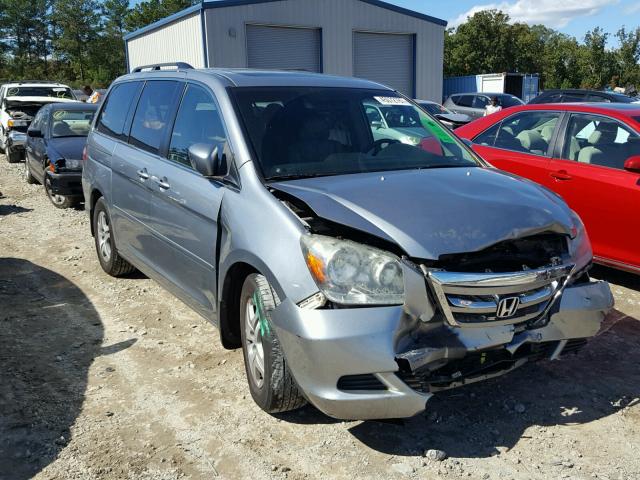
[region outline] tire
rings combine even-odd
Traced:
[[[108,274],[114,277],[118,277],[133,273],[136,269],[118,254],[111,228],[111,222],[106,203],[103,198],[99,198],[95,205],[92,219],[93,225],[96,250],[99,262],[103,270]]]
[[[66,209],[72,207],[78,203],[75,198],[61,195],[53,194],[51,191],[51,183],[45,172],[44,183],[44,188],[48,198],[55,207],[62,209]]]
[[[8,147],[7,147],[5,152],[8,163],[18,163],[22,159],[21,152],[19,151],[14,150]]]
[[[278,340],[272,328],[270,321],[270,316],[275,307],[274,292],[264,276],[257,274],[251,274],[246,279],[243,285],[240,297],[240,326],[246,375],[251,395],[258,406],[266,412],[271,414],[285,412],[297,409],[306,404],[306,400],[301,394],[287,366]]]
[[[25,159],[25,169],[23,175],[23,177],[27,184],[34,184],[38,183],[31,173],[29,164],[28,159]]]

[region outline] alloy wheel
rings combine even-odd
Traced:
[[[264,380],[265,365],[263,343],[262,345],[263,334],[262,330],[263,326],[262,311],[259,307],[259,292],[256,291],[253,296],[247,299],[245,310],[245,334],[248,364],[248,369],[253,381],[258,388],[263,388]]]
[[[109,262],[111,257],[112,250],[111,243],[111,235],[109,221],[107,216],[104,211],[100,211],[98,215],[97,224],[98,246],[100,254],[105,262]]]

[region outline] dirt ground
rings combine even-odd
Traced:
[[[226,351],[220,345],[217,330],[148,279],[138,275],[120,281],[106,276],[99,267],[84,210],[59,210],[47,201],[42,186],[26,184],[21,177],[23,164],[11,165],[0,157],[0,299],[0,479],[168,479],[356,478],[585,479],[634,480],[640,476],[640,278],[598,267],[593,275],[612,281],[617,305],[600,334],[579,354],[559,362],[540,362],[498,379],[437,395],[423,415],[399,422],[347,422],[332,420],[310,406],[288,415],[269,416],[256,407],[247,391],[241,351]],[[449,455],[443,462],[423,457],[427,449],[441,449]]]

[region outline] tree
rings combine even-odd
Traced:
[[[620,45],[615,53],[617,80],[617,86],[621,86],[634,85],[640,89],[640,27],[628,32],[623,26],[615,35]]]
[[[126,26],[129,32],[143,27],[179,11],[189,7],[194,3],[200,3],[196,0],[144,0],[135,6],[130,12],[126,20]]]
[[[613,53],[607,50],[607,41],[609,34],[604,32],[599,26],[585,34],[584,41],[584,47],[580,49],[579,64],[580,71],[582,78],[581,86],[585,88],[601,88],[608,84],[615,70],[613,65],[614,61]]]
[[[96,0],[54,0],[52,18],[54,32],[53,43],[58,59],[68,62],[76,76],[82,82],[86,82],[90,64],[90,59],[95,53],[96,46],[95,42],[98,37],[100,18],[98,11],[98,4]]]
[[[127,31],[125,24],[127,16],[130,12],[128,0],[105,0],[101,7],[102,18],[99,37],[96,41],[97,48],[94,49],[92,61],[93,67],[93,81],[102,86],[106,86],[115,78],[125,73],[126,69],[124,51],[125,47],[123,38]]]

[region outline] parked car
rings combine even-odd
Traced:
[[[19,161],[23,158],[26,139],[26,131],[36,113],[43,105],[54,102],[67,102],[76,101],[71,89],[65,85],[57,83],[27,81],[29,82],[16,82],[4,84],[0,88],[0,152],[5,153],[9,163],[14,163]]]
[[[631,97],[622,93],[601,91],[582,89],[551,89],[545,91],[530,101],[529,104],[567,103],[580,102],[592,103],[596,102],[615,103],[632,103],[640,101],[638,97]]]
[[[480,118],[484,116],[486,107],[490,104],[492,98],[497,97],[499,105],[504,109],[525,104],[520,99],[510,94],[498,93],[470,93],[466,94],[454,94],[447,98],[443,106],[453,112],[459,114],[465,114],[473,118]]]
[[[396,92],[366,80],[297,72],[207,69],[197,70],[179,64],[177,71],[139,68],[115,81],[97,115],[87,142],[87,158],[83,171],[83,188],[100,266],[110,275],[120,276],[139,268],[220,328],[222,344],[228,348],[242,347],[251,396],[265,412],[293,410],[308,401],[332,417],[355,419],[409,417],[423,410],[434,392],[503,374],[531,361],[577,351],[598,329],[614,301],[607,283],[590,280],[587,272],[592,260],[591,246],[580,220],[561,199],[533,183],[490,168],[445,127]],[[365,112],[369,105],[407,107],[424,127],[424,137],[418,145],[399,141],[396,134],[379,139]]]
[[[57,208],[68,208],[82,201],[81,173],[82,169],[82,154],[93,117],[97,108],[95,104],[73,103],[55,103],[46,105],[39,110],[27,132],[26,152],[24,177],[27,183],[42,183],[49,199]]]
[[[443,124],[452,130],[461,126],[465,125],[473,120],[469,115],[463,114],[457,114],[450,111],[442,105],[435,102],[420,100],[414,100],[417,104],[440,121]]]
[[[598,262],[611,266],[640,273],[640,250],[637,245],[640,234],[640,220],[636,211],[640,201],[640,104],[555,104],[520,107],[496,114],[457,130],[458,135],[472,141],[475,151],[496,167],[530,179],[552,190],[564,198],[584,221]]]

